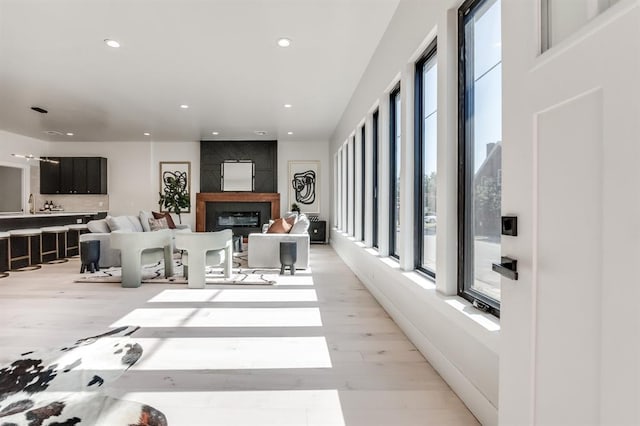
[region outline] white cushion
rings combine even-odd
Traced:
[[[291,234],[306,234],[310,226],[310,222],[307,216],[303,214],[302,214],[300,215],[299,215],[297,220],[294,224],[289,232]]]

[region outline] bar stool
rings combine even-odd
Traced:
[[[10,237],[9,251],[10,255],[9,262],[11,271],[26,271],[38,269],[41,267],[40,263],[42,262],[41,253],[41,241],[42,231],[39,229],[19,229],[9,231]]]
[[[7,232],[0,232],[0,278],[8,277],[6,276],[10,275],[6,272],[10,269],[9,254],[9,244],[10,234]]]
[[[51,264],[67,262],[66,255],[66,235],[69,230],[68,226],[50,226],[50,227],[41,227],[42,235],[42,259],[44,263]]]
[[[88,232],[87,225],[85,224],[72,224],[70,225],[66,225],[68,229],[66,242],[66,257],[76,256],[79,255],[79,236],[84,233]]]

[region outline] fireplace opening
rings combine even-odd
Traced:
[[[216,214],[216,229],[236,228],[238,227],[245,228],[250,227],[255,228],[260,227],[260,211],[224,211]]]

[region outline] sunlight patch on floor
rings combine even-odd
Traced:
[[[322,323],[319,308],[149,308],[141,308],[132,311],[111,325],[112,328],[134,324],[141,327],[320,327]]]
[[[276,288],[260,289],[243,288],[241,289],[197,289],[175,290],[165,290],[148,301],[151,302],[209,302],[213,303],[232,302],[315,302],[318,300],[315,290],[309,289],[280,289]]]
[[[183,425],[201,426],[208,425],[223,425],[264,426],[268,425],[291,426],[314,425],[345,426],[338,390],[333,389],[324,390],[240,391],[200,392],[132,392],[121,394],[122,398],[148,404],[162,411],[171,425],[176,421]]]
[[[241,337],[221,338],[207,337],[205,338],[143,338],[134,340],[142,345],[145,351],[140,361],[133,366],[130,370],[202,370],[259,369],[332,368],[327,342],[324,337]]]
[[[288,274],[282,275],[277,276],[276,281],[276,286],[287,285],[308,286],[312,286],[315,284],[312,275],[303,275],[297,270],[296,275],[292,276]]]

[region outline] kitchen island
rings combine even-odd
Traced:
[[[48,212],[42,211],[34,214],[0,214],[0,231],[5,231],[17,229],[38,228],[50,226],[58,226],[81,223],[86,223],[91,220],[98,219],[106,217],[107,212],[70,212],[58,211]]]

